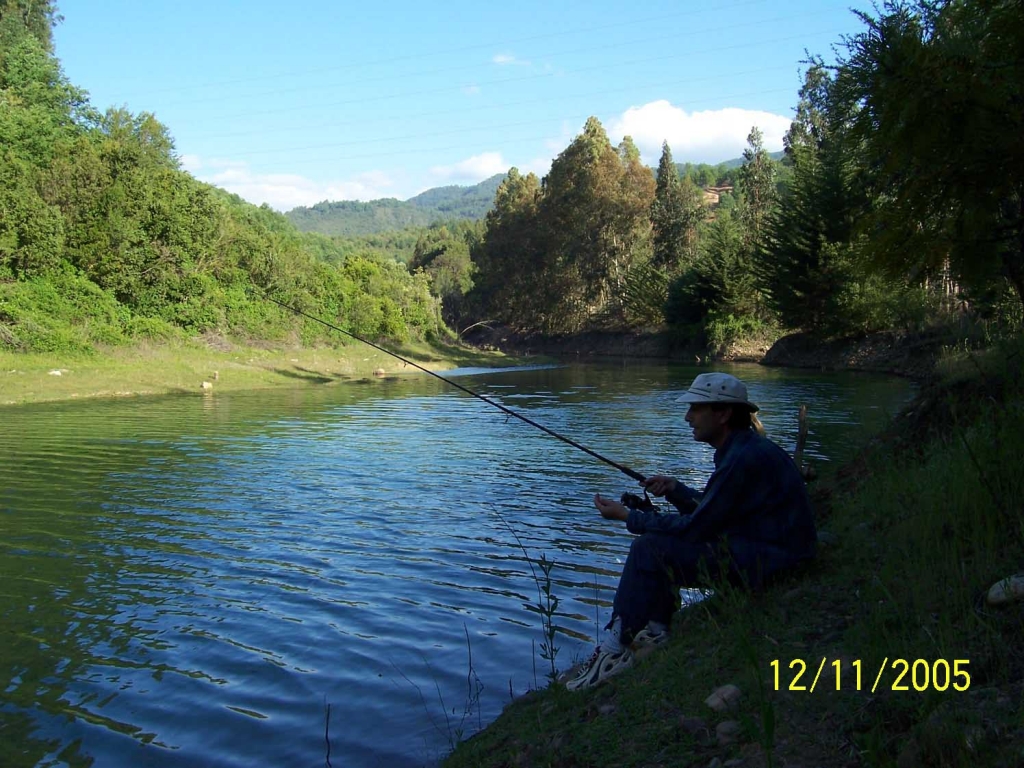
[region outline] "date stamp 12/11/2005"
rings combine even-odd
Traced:
[[[971,679],[968,671],[969,661],[960,659],[951,660],[939,659],[932,661],[924,659],[909,660],[900,658],[890,660],[887,656],[879,666],[869,690],[863,686],[863,663],[859,659],[851,661],[836,659],[830,662],[827,657],[822,657],[811,680],[807,669],[813,669],[814,658],[810,666],[804,659],[794,658],[786,665],[777,658],[769,663],[774,675],[774,690],[781,690],[813,692],[817,689],[847,690],[876,692],[881,685],[883,690],[887,687],[896,692],[911,691],[923,692],[928,690],[945,691],[951,688],[957,692],[969,690]],[[891,673],[891,683],[886,673]],[[821,678],[827,667],[829,671]]]

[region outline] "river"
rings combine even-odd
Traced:
[[[188,395],[18,406],[0,412],[0,766],[430,766],[458,740],[486,725],[512,697],[546,683],[536,561],[551,561],[551,590],[559,599],[556,665],[562,670],[587,653],[604,622],[630,537],[621,526],[601,519],[589,501],[595,492],[616,497],[637,484],[613,468],[433,378],[421,376],[249,393]],[[702,368],[628,362],[514,370],[449,372],[460,383],[643,474],[669,473],[700,487],[712,470],[712,450],[693,441],[676,398]],[[909,381],[865,374],[808,372],[736,365],[721,367],[746,379],[771,437],[792,451],[800,402],[809,407],[808,456],[820,465],[843,460],[913,395]]]

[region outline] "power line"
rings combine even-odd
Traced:
[[[592,46],[542,54],[546,59],[582,53],[592,53],[626,47],[638,47],[653,43],[677,39],[678,33],[626,41],[597,46]],[[406,79],[411,76],[421,77],[445,74],[479,68],[480,63],[430,70],[418,70],[412,73],[399,73],[370,78],[359,77],[360,85],[377,82],[387,82]],[[758,19],[741,23],[700,29],[686,29],[687,36],[702,36],[771,23],[790,20],[793,15],[786,15],[764,19]],[[342,83],[333,85],[307,85],[289,88],[254,92],[245,94],[245,98],[261,98],[313,91],[321,91],[325,88],[339,87]],[[166,106],[193,105],[223,101],[223,96],[211,96],[199,99],[188,99],[169,102]],[[804,14],[803,18],[828,15],[833,11],[827,10],[811,14]],[[700,52],[688,52],[692,55]]]
[[[465,148],[464,143],[439,147],[420,147],[405,149],[390,149],[384,152],[324,158],[334,162],[379,158],[400,155],[417,154],[455,150]],[[716,97],[713,99],[690,102],[697,104],[784,92],[792,93],[793,89],[785,88]],[[539,136],[521,137],[511,140],[503,140],[505,144],[533,141],[541,141],[551,138],[551,133]],[[288,160],[269,163],[261,163],[261,168],[269,168],[295,165],[296,161],[292,158]],[[315,147],[291,149],[284,148],[276,151],[285,152],[291,152],[315,150],[321,150],[329,147]],[[591,115],[572,118],[557,118],[561,121],[571,119],[584,120]],[[256,153],[235,155],[242,160]],[[381,139],[376,141],[393,141],[398,139]]]
[[[248,156],[300,152],[304,152],[342,147],[411,140],[421,138],[439,137],[478,132],[490,132],[503,129],[536,125],[550,122],[550,119],[507,122],[484,126],[428,133],[408,134],[401,136],[376,137],[369,139],[363,139],[299,147],[287,147],[252,151],[245,154]],[[719,97],[715,100],[738,98],[780,92],[792,92],[790,88]],[[593,112],[584,115],[561,116],[557,119],[564,121],[577,121],[586,120]],[[698,101],[690,103],[702,103]]]
[[[359,62],[359,66],[373,66],[423,58],[432,58],[445,53],[459,53],[476,50],[491,49],[532,41],[600,31],[663,21],[670,19],[700,15],[709,9],[703,9],[697,12],[687,11],[639,19],[626,19],[610,24],[554,32],[502,41],[475,44],[458,48],[436,49],[423,52]],[[145,95],[192,90],[196,88],[217,87],[252,82],[260,82],[270,79],[288,78],[320,73],[347,70],[351,68],[353,64],[347,64],[329,67],[325,67],[209,83],[190,84],[161,89],[146,89]],[[713,10],[719,13],[742,7],[764,4],[767,0],[745,0],[726,6],[716,6]]]
[[[502,108],[554,103],[563,103],[568,100],[605,96],[611,94],[637,90],[634,85],[619,88],[553,97],[502,102],[501,104],[402,115],[402,119],[409,120],[430,117],[486,111]],[[304,129],[335,128],[352,125],[366,126],[381,122],[392,122],[395,118],[390,116],[376,120],[359,119],[334,121],[312,125],[304,124],[300,126],[291,125],[275,128],[215,134],[191,134],[192,139],[236,138],[246,136],[291,132],[299,128]],[[696,78],[690,77],[654,83],[645,83],[644,87],[648,89],[682,84],[709,82],[792,68],[790,64],[776,67],[729,73],[721,73],[706,77]]]
[[[559,76],[582,74],[613,68],[667,61],[693,55],[740,49],[749,50],[756,45],[745,43],[728,46],[716,46],[712,48],[623,61],[606,63],[569,70],[561,70],[556,73],[543,73],[513,78],[506,78],[475,83],[475,85],[495,85],[544,79]],[[248,112],[232,113],[220,116],[220,119],[233,119],[278,114],[316,108],[358,105],[390,100],[458,91],[465,86],[459,85],[424,90],[420,89],[369,97],[329,102],[319,101],[315,103]],[[833,30],[822,30],[817,32],[793,35],[759,41],[756,46],[771,45],[798,39],[804,39],[809,34],[838,34]]]

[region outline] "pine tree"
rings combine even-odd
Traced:
[[[832,336],[876,329],[891,321],[897,290],[867,265],[863,252],[864,240],[855,230],[856,218],[868,205],[861,174],[862,160],[849,140],[849,109],[837,97],[834,81],[818,62],[807,71],[795,120],[785,138],[786,157],[793,171],[787,195],[768,217],[755,255],[760,286],[784,326]]]

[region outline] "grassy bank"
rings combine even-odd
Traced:
[[[1018,345],[945,362],[939,380],[853,463],[820,482],[814,492],[823,542],[813,566],[758,595],[727,589],[678,615],[669,647],[650,654],[633,669],[593,691],[572,695],[559,685],[518,699],[486,730],[456,748],[445,767],[480,766],[1019,766],[1024,758],[1024,603],[990,606],[985,597],[994,583],[1024,569],[1024,480],[1019,457],[1024,454],[1024,388],[1021,381],[1024,345]],[[704,702],[715,688],[735,684],[742,694],[733,709],[716,713]]]
[[[337,347],[294,348],[285,346],[259,347],[237,345],[217,336],[189,341],[116,347],[92,354],[20,353],[0,352],[0,406],[70,399],[210,391],[217,392],[331,383],[339,380],[384,375],[425,374],[387,354],[360,343]],[[495,366],[518,364],[523,360],[498,353],[484,353],[457,347],[437,347],[422,343],[395,345],[393,351],[432,371],[470,365]],[[211,385],[205,391],[203,381]]]

